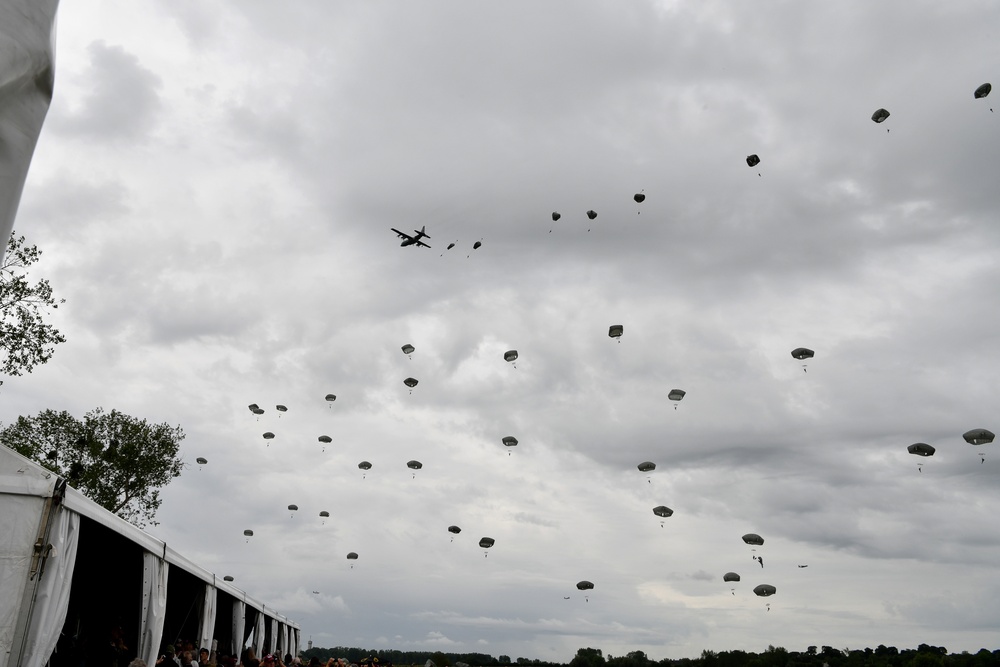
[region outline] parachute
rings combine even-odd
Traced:
[[[597,215],[596,211],[591,210],[587,210],[587,215],[590,220],[592,220],[596,219]]]
[[[256,411],[260,409],[258,405],[259,404],[253,403],[249,405],[248,404],[248,408],[251,412],[256,414]]]
[[[760,160],[757,154],[752,154],[746,157],[746,162],[749,167],[753,167],[760,163]]]
[[[410,344],[406,344],[401,347],[402,352],[409,357],[415,350],[414,346]]]
[[[728,572],[723,576],[724,582],[740,582],[740,575],[734,572]]]
[[[292,513],[291,516],[294,517],[294,512],[298,511],[298,506],[294,504],[287,505],[287,509]]]
[[[326,519],[324,518],[329,518],[330,515],[328,511],[321,511],[319,514],[320,517]],[[321,522],[325,525],[325,521]]]
[[[653,514],[661,518],[660,524],[661,528],[663,527],[665,522],[662,519],[672,516],[673,510],[668,507],[662,505],[653,508]]]
[[[594,584],[591,582],[586,580],[582,580],[576,584],[577,589],[582,591],[587,590],[591,590],[594,588]],[[585,596],[585,600],[589,602],[589,597]]]
[[[279,404],[277,405],[276,406],[276,410],[281,413],[286,412],[287,412],[288,408],[285,405]]]
[[[450,525],[447,530],[451,533],[454,534],[458,534],[461,532],[461,528],[459,526],[455,525]]]
[[[757,586],[753,589],[754,593],[758,596],[765,597],[773,595],[776,593],[776,588],[772,585],[766,584],[762,584]]]
[[[269,442],[270,440],[274,439],[275,435],[273,432],[266,432],[261,436],[268,442],[267,446],[269,446]]]
[[[197,462],[200,466],[208,463],[207,459],[202,457],[198,457],[197,459],[196,457],[196,464]]]
[[[553,212],[551,215],[552,221],[557,221],[561,218],[561,214],[557,212]]]
[[[358,559],[358,554],[355,552],[349,552],[346,557],[348,560],[353,561]],[[353,569],[353,562],[351,565],[351,569]]]
[[[987,429],[973,429],[963,434],[963,438],[970,444],[975,445],[987,444],[993,442],[995,435]]]
[[[974,98],[979,99],[987,97],[990,93],[992,88],[990,83],[983,83],[983,84],[976,88],[974,92]]]
[[[936,450],[933,446],[925,443],[914,443],[907,447],[907,451],[911,454],[923,457],[933,456]],[[922,462],[918,464],[918,472],[922,472]]]
[[[332,409],[332,403],[336,400],[336,395],[335,395],[331,393],[325,396],[325,400],[329,403],[331,404],[329,407]]]
[[[422,462],[415,460],[411,460],[407,462],[407,467],[414,471],[411,477],[415,478],[415,471],[422,469]]]
[[[645,195],[641,193],[636,193],[633,198],[636,203],[642,203],[645,199]]]
[[[488,537],[482,537],[479,542],[479,546],[485,550],[491,548],[495,543],[494,538]],[[484,551],[484,557],[488,556],[488,553]]]
[[[685,390],[679,389],[672,389],[668,394],[668,399],[675,402],[674,408],[676,411],[677,407],[676,403],[682,400],[686,394]]]
[[[318,437],[318,441],[324,445],[321,451],[325,452],[325,445],[332,443],[332,438],[327,435],[322,435]]]
[[[222,578],[227,582],[232,582],[234,581],[234,577],[230,575],[226,575]]]
[[[358,464],[358,468],[363,471],[363,479],[367,478],[366,477],[366,472],[372,468],[372,464],[367,461],[363,461]]]
[[[764,544],[764,539],[760,536],[753,533],[749,533],[742,536],[742,539],[746,544],[751,545],[760,546]]]
[[[875,123],[881,123],[887,119],[891,115],[885,108],[880,108],[874,112],[871,118]]]
[[[609,326],[609,331],[608,335],[612,338],[619,339],[619,343],[621,337],[623,334],[623,325],[619,324]]]
[[[249,538],[253,536],[254,535],[254,531],[250,529],[248,529],[243,531],[244,536],[247,537],[247,538],[246,542],[249,543]]]
[[[514,363],[518,358],[518,354],[517,350],[510,350],[505,352],[503,356],[504,360],[513,364],[516,369],[516,363]]]
[[[963,438],[969,443],[973,445],[979,445],[991,443],[995,437],[994,433],[986,429],[973,429],[963,434]],[[985,463],[985,454],[980,452],[981,463]]]
[[[645,461],[637,465],[638,470],[642,472],[649,472],[654,471],[656,467],[655,463],[649,461]]]
[[[473,246],[473,250],[475,250],[481,247],[482,246],[482,242],[480,241],[476,241]]]
[[[513,436],[505,436],[502,440],[502,444],[506,447],[510,448],[518,445],[518,440]],[[507,454],[510,454],[509,450]]]
[[[258,407],[253,411],[255,415],[259,416],[260,415],[264,413],[264,410]]]
[[[407,377],[403,382],[406,386],[410,388],[410,394],[412,394],[412,388],[418,384],[418,380],[411,377]]]
[[[796,359],[802,361],[813,358],[815,354],[813,350],[802,347],[792,349],[791,356]],[[806,372],[806,364],[803,362],[802,367],[804,372]]]

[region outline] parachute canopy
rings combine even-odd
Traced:
[[[264,433],[263,433],[262,437],[266,440],[274,439],[275,435],[273,432],[266,432]]]
[[[254,413],[258,410],[260,409],[258,405],[259,404],[253,403],[248,406],[249,410]]]
[[[355,552],[349,552],[346,557],[349,560],[357,560],[359,555]]]
[[[480,241],[476,241],[473,246],[473,250],[478,249],[480,246],[481,248],[482,242]]]
[[[318,437],[318,442],[327,444],[332,442],[332,438],[330,436],[326,435],[322,435]]]
[[[597,217],[597,213],[596,212],[592,210],[588,210],[587,213],[588,218],[591,220],[595,219]]]
[[[934,455],[935,451],[936,451],[934,447],[925,443],[914,443],[907,447],[907,451],[911,454],[925,457]]]
[[[508,447],[512,447],[517,445],[518,441],[515,437],[511,436],[507,436],[502,439],[502,444]]]
[[[984,98],[990,94],[991,90],[991,84],[987,82],[982,84],[975,90],[974,95],[975,99],[979,99]]]
[[[757,586],[753,589],[754,593],[758,596],[765,597],[772,595],[776,593],[776,588],[772,585],[766,584],[762,584]]]
[[[245,536],[249,537],[254,535],[254,531],[249,529],[243,531],[244,536]]]
[[[411,388],[416,386],[419,382],[415,378],[409,377],[410,378],[406,378],[403,382],[406,386]]]
[[[299,509],[297,505],[293,504],[291,504],[287,506],[287,509],[290,511],[296,511]]]
[[[359,469],[366,470],[368,470],[372,468],[372,464],[367,461],[363,461],[358,464]]]
[[[653,512],[656,516],[663,517],[669,517],[673,515],[673,510],[668,507],[662,505],[653,508]]]
[[[743,541],[747,544],[751,545],[755,545],[759,546],[764,544],[764,539],[760,536],[753,533],[749,533],[742,536]]]
[[[642,193],[636,193],[633,198],[636,203],[642,203],[645,199],[645,195]]]
[[[461,532],[461,528],[456,525],[452,525],[448,527],[448,531],[453,534],[458,534]]]
[[[802,360],[814,357],[814,351],[810,349],[802,347],[792,349],[791,356],[796,359]]]
[[[616,338],[620,338],[623,334],[623,325],[618,324],[609,326],[609,337]]]
[[[752,154],[748,156],[747,155],[746,160],[748,167],[753,167],[759,164],[760,160],[757,154]]]
[[[512,362],[518,359],[518,354],[517,350],[510,350],[505,352],[503,356],[504,360],[508,362]]]
[[[637,468],[642,472],[649,472],[655,470],[656,464],[650,461],[646,461],[638,464]]]
[[[208,459],[201,457],[197,457],[196,461],[199,465],[203,465],[208,463]]]
[[[422,468],[422,463],[416,460],[411,460],[407,462],[407,467],[414,470],[418,470]]]
[[[279,404],[277,405],[276,406],[276,410],[280,412],[287,412],[288,408],[284,405]]]
[[[987,444],[993,442],[995,434],[986,429],[973,429],[963,434],[963,438],[969,443],[975,445]]]
[[[479,546],[482,548],[487,549],[493,546],[495,542],[494,538],[488,537],[482,537],[479,542]]]
[[[561,214],[557,212],[553,212],[551,215],[553,221],[557,221],[561,218]]]
[[[319,514],[320,517],[328,518],[330,515],[328,511],[321,511]]]
[[[591,590],[594,588],[594,584],[591,582],[586,580],[582,580],[575,585],[580,590]]]
[[[674,401],[679,401],[685,397],[686,393],[684,390],[678,389],[672,389],[668,394],[668,399]]]
[[[725,582],[740,582],[740,575],[734,572],[727,572],[723,578]]]
[[[332,394],[327,394],[324,399],[328,402],[334,402],[336,399],[336,395]]]
[[[259,415],[264,413],[264,411],[263,409],[258,407],[259,408],[254,409],[253,412],[254,414]]]
[[[401,347],[402,352],[408,355],[413,353],[415,350],[414,346],[410,344],[406,344]]]
[[[234,577],[230,575],[226,575],[222,578],[224,578],[224,581],[231,582],[235,581],[234,580]]]
[[[872,116],[872,120],[877,123],[881,123],[889,117],[890,113],[884,108],[880,108],[874,112]]]

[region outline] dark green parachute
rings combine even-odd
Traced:
[[[749,533],[742,536],[743,541],[747,544],[759,546],[764,544],[764,539],[760,536],[753,533]]]
[[[933,456],[936,450],[933,446],[925,443],[914,443],[907,447],[907,451],[911,454],[924,457]]]
[[[757,586],[753,589],[755,594],[758,596],[765,597],[773,595],[776,593],[776,588],[772,585],[766,584],[762,584]]]
[[[734,572],[729,572],[724,575],[724,582],[740,582],[740,575]]]
[[[873,113],[872,117],[872,121],[877,123],[881,123],[885,121],[891,114],[884,108],[880,108]]]

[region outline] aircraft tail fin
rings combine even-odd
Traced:
[[[420,229],[419,232],[422,236],[427,238],[431,238],[427,233],[426,235],[425,226],[425,225],[421,227],[421,231]]]

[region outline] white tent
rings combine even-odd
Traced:
[[[222,579],[192,563],[159,540],[94,503],[50,471],[0,445],[0,667],[38,667],[74,664],[106,642],[109,629],[120,630],[131,657],[138,657],[153,665],[163,646],[181,635],[206,647],[218,639],[220,653],[239,654],[245,646],[298,654],[300,627]]]

